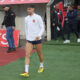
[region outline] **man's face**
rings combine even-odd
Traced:
[[[4,11],[8,11],[9,9],[9,7],[5,7],[4,9],[3,7]]]
[[[74,9],[70,6],[68,6],[68,10],[71,11]]]
[[[34,8],[27,8],[27,11],[29,15],[33,14],[34,12]]]
[[[57,3],[55,6],[55,9],[59,9],[59,5]]]
[[[80,5],[79,4],[78,9],[80,9]]]

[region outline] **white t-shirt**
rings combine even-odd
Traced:
[[[39,17],[39,15],[34,13],[31,17],[29,14],[26,18],[25,16],[25,26],[26,36],[26,40],[33,41],[35,41],[36,37],[39,36],[41,40],[41,37],[44,31],[44,24],[42,19],[40,15]]]

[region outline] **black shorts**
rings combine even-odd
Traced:
[[[34,45],[41,44],[42,42],[42,40],[32,41],[27,40],[27,42],[28,42]]]

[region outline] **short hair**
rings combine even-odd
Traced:
[[[35,8],[35,6],[34,5],[30,5],[26,8]]]
[[[6,7],[10,7],[11,9],[10,5],[4,5],[1,7],[5,8]]]
[[[73,5],[67,5],[70,6],[71,8],[75,8],[74,7]]]

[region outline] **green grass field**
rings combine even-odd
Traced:
[[[37,71],[39,67],[39,60],[37,54],[37,53],[32,54],[31,57],[30,72],[30,77],[28,78],[23,78],[18,75],[24,71],[24,58],[22,58],[5,66],[4,67],[0,67],[0,80],[80,80],[80,44],[77,44],[75,40],[75,38],[73,42],[74,43],[72,43],[68,45],[63,45],[61,40],[60,42],[58,41],[52,41],[44,43],[43,48],[44,62],[45,70],[42,74],[38,74]]]

